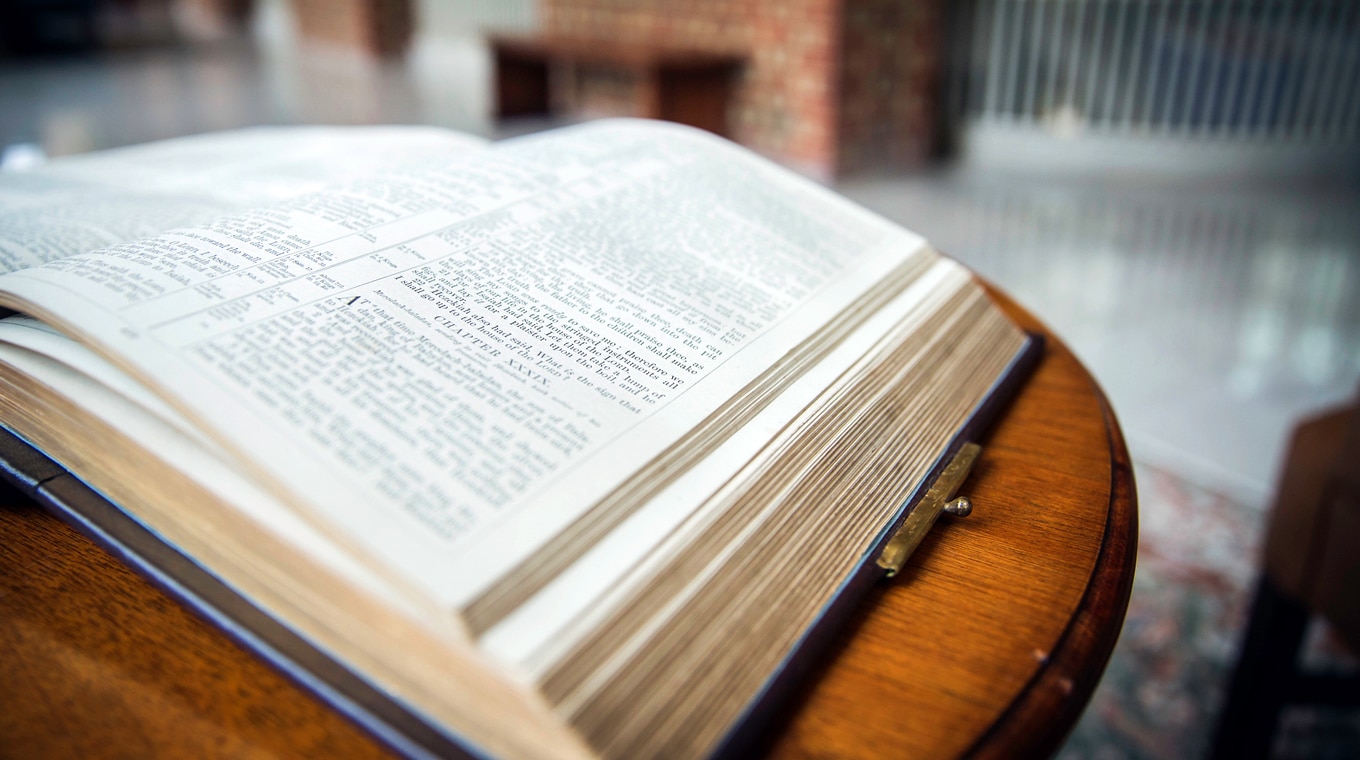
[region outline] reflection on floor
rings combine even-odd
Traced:
[[[1064,180],[1030,176],[993,176],[974,169],[927,178],[846,182],[841,191],[913,229],[1011,293],[1054,328],[1084,360],[1110,395],[1136,457],[1256,505],[1267,499],[1288,430],[1298,416],[1352,396],[1360,372],[1360,252],[1360,194],[1321,187],[1122,181]]]
[[[976,167],[933,176],[847,181],[840,187],[846,194],[918,231],[1017,297],[1070,344],[1105,388],[1125,427],[1138,468],[1143,534],[1135,593],[1123,639],[1095,701],[1066,750],[1069,757],[1185,757],[1200,754],[1220,698],[1221,680],[1235,651],[1265,506],[1288,427],[1297,416],[1355,394],[1360,368],[1360,198],[1355,188],[1112,179],[1060,180],[1046,177],[990,175]],[[425,123],[488,134],[486,52],[467,40],[421,40],[407,65],[375,65],[337,55],[236,42],[204,50],[145,50],[74,60],[6,62],[0,70],[0,145],[11,157],[32,157],[36,145],[54,156],[178,135],[262,123]],[[1305,716],[1319,730],[1299,734],[1306,750],[1360,754],[1360,728],[1354,720],[1333,725]]]

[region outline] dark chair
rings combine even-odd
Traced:
[[[1241,655],[1231,678],[1225,707],[1220,716],[1209,757],[1217,759],[1268,758],[1281,711],[1286,704],[1360,705],[1360,677],[1306,672],[1299,668],[1300,649],[1309,619],[1316,614],[1328,621],[1352,649],[1360,653],[1360,407],[1352,406],[1306,421],[1296,428],[1267,530],[1263,573],[1258,583]]]

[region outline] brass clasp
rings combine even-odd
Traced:
[[[889,541],[877,561],[878,565],[886,570],[887,577],[893,577],[900,571],[942,513],[965,517],[973,511],[971,501],[966,497],[954,498],[957,491],[969,474],[982,450],[976,443],[965,443],[940,474],[920,502]]]

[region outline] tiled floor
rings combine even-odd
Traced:
[[[1221,679],[1234,650],[1265,507],[1288,428],[1298,416],[1355,394],[1360,373],[1360,197],[1355,186],[1106,177],[1079,179],[993,173],[974,166],[928,175],[847,181],[840,186],[847,195],[916,230],[1005,289],[1053,327],[1078,353],[1107,391],[1125,428],[1140,477],[1144,534],[1138,582],[1125,636],[1102,691],[1068,750],[1073,757],[1148,757],[1199,754],[1216,706]],[[487,56],[475,45],[455,39],[422,40],[408,65],[371,65],[335,54],[301,54],[285,45],[222,44],[209,50],[139,50],[72,60],[0,61],[0,146],[16,159],[32,155],[35,145],[55,155],[258,123],[427,123],[487,134]]]
[[[423,38],[413,51],[409,64],[374,62],[334,50],[298,51],[290,45],[227,40],[205,47],[145,47],[51,59],[0,60],[0,149],[18,143],[39,145],[53,157],[177,136],[263,124],[355,124],[418,123],[489,135],[488,98],[489,57],[470,39]]]
[[[1360,373],[1360,196],[1354,189],[1296,183],[1253,183],[1105,178],[1101,180],[991,174],[973,166],[936,176],[843,182],[847,195],[914,229],[1009,292],[1054,328],[1088,365],[1108,393],[1123,424],[1134,456],[1256,506],[1267,500],[1289,427],[1299,416],[1353,396]]]

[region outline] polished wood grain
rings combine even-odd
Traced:
[[[1129,460],[1117,423],[1097,386],[1068,350],[1050,335],[1043,361],[986,443],[982,459],[964,489],[976,504],[973,517],[941,521],[900,576],[880,585],[862,607],[767,749],[780,758],[874,757],[1041,756],[1057,748],[1089,699],[1118,635],[1130,590],[1137,533],[1136,504]],[[0,513],[0,757],[274,756],[382,756],[384,751],[367,736],[119,564],[97,547],[14,492],[6,495]],[[1033,318],[998,294],[1005,310],[1029,330],[1044,331]]]

